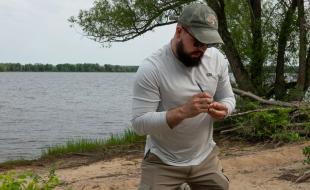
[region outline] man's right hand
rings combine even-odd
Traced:
[[[185,119],[188,118],[194,117],[199,114],[202,113],[208,112],[209,105],[213,102],[213,98],[207,93],[200,93],[190,97],[192,98],[183,105],[169,110],[168,109],[166,117],[168,125],[172,128],[173,128]]]

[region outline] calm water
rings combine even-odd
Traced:
[[[41,150],[48,146],[52,145],[61,144],[70,139],[83,138],[105,138],[109,136],[113,133],[121,133],[128,126],[131,112],[131,95],[134,73],[0,73],[0,162],[12,159],[17,159],[21,158],[30,159],[37,157],[41,154]]]

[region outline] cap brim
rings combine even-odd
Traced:
[[[213,29],[199,28],[191,27],[190,29],[192,33],[195,37],[198,40],[203,43],[207,44],[222,43],[222,44],[224,43],[217,30]]]

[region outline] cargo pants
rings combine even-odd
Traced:
[[[216,145],[208,156],[201,164],[192,166],[174,166],[168,165],[162,162],[155,154],[151,153],[147,154],[141,164],[142,174],[140,183],[139,190],[201,190],[229,190],[229,181],[227,177],[223,174],[223,170],[218,157],[219,149]],[[188,185],[184,184],[187,183]]]

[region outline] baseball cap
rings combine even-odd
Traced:
[[[192,33],[195,38],[201,42],[206,44],[210,44],[223,43],[223,41],[218,32],[218,21],[215,13],[208,5],[201,3],[195,3],[185,6],[181,14],[177,19],[177,22],[185,26]]]

